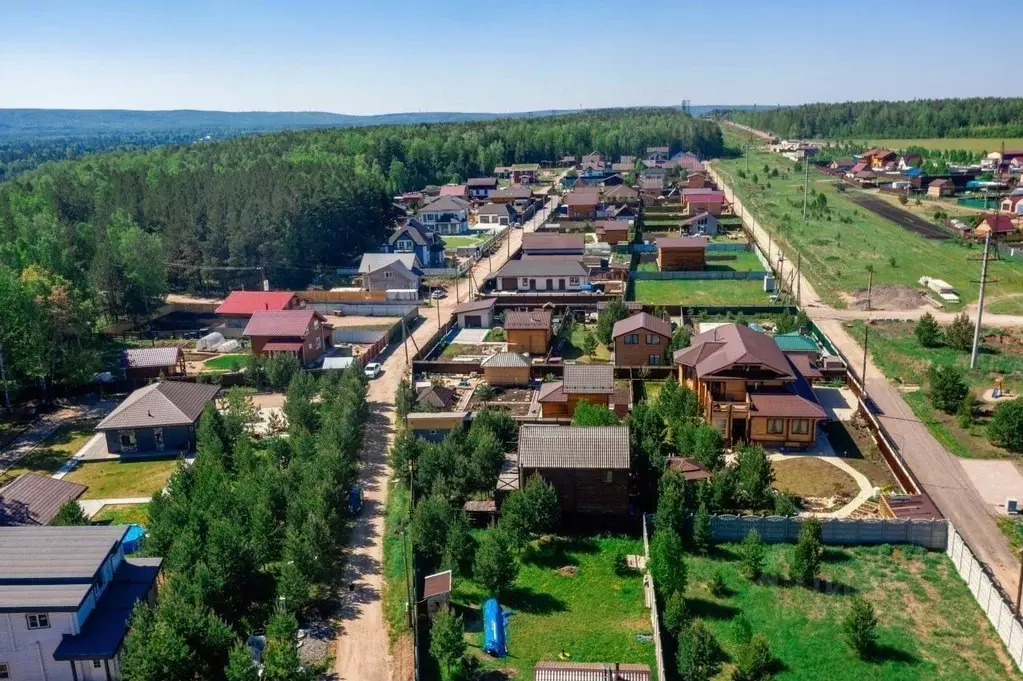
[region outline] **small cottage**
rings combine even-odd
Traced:
[[[483,360],[481,364],[485,381],[492,386],[528,386],[530,382],[530,361],[521,355],[513,352],[501,352],[490,356]]]

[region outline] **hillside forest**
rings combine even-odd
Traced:
[[[375,250],[391,230],[393,193],[489,174],[495,166],[517,162],[536,162],[597,150],[609,156],[644,153],[646,146],[670,143],[673,151],[686,149],[707,157],[722,152],[722,138],[718,125],[669,109],[609,111],[527,119],[500,119],[463,123],[328,129],[256,135],[219,142],[100,154],[48,164],[0,185],[0,342],[10,387],[65,385],[87,381],[98,367],[97,328],[108,321],[145,317],[169,290],[215,292],[257,283],[261,267],[275,288],[303,288],[338,266],[352,264],[365,250]]]

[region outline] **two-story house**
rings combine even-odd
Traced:
[[[668,146],[652,146],[647,148],[647,161],[654,163],[659,163],[668,160],[670,149]]]
[[[422,275],[421,262],[414,253],[396,253],[392,254],[366,253],[362,256],[358,272],[361,277],[362,288],[367,291],[408,290],[419,290]]]
[[[678,368],[678,380],[696,393],[706,420],[721,431],[728,443],[749,441],[768,446],[807,447],[815,442],[817,425],[828,418],[815,396],[812,389],[795,366],[770,336],[753,330],[742,324],[727,324],[694,336],[690,346],[674,352],[674,361]]]
[[[613,362],[616,367],[655,366],[666,364],[666,350],[671,340],[672,330],[670,322],[645,312],[641,312],[615,323],[612,330],[613,348]]]
[[[510,173],[512,184],[532,184],[538,181],[541,170],[540,165],[535,163],[522,163],[520,164],[513,164],[510,168]]]
[[[446,196],[442,195],[423,206],[417,213],[416,217],[426,228],[440,234],[462,234],[468,232],[469,201],[457,196]]]
[[[413,253],[425,267],[444,267],[446,261],[444,244],[436,233],[428,229],[417,218],[410,218],[399,224],[383,249],[389,253]]]
[[[279,354],[290,354],[295,356],[303,366],[312,364],[332,346],[333,326],[326,322],[325,318],[313,309],[275,312],[262,312],[254,314],[246,328],[243,335],[250,340],[252,353],[257,356],[273,356]]]
[[[255,311],[272,311],[292,309],[299,309],[304,307],[304,301],[293,292],[279,291],[232,291],[216,309],[215,314],[224,321],[224,325],[231,329],[243,329]]]
[[[614,382],[614,367],[609,364],[565,364],[561,381],[546,381],[541,384],[538,394],[537,400],[541,407],[541,417],[546,418],[571,418],[580,402],[586,402],[611,409],[620,418],[627,417],[631,402],[631,391],[627,385],[616,386]]]
[[[105,436],[107,453],[120,455],[142,453],[185,453],[195,451],[197,423],[206,405],[212,402],[219,391],[219,387],[211,384],[170,381],[160,381],[134,391],[97,425],[95,430]],[[266,314],[285,314],[278,312]]]
[[[466,183],[468,191],[469,198],[479,200],[487,200],[492,192],[497,190],[498,186],[498,181],[496,177],[482,177],[478,178],[469,178]]]
[[[162,565],[162,558],[126,558],[123,545],[130,526],[112,526],[45,527],[33,526],[0,528],[0,678],[15,681],[111,681],[121,677],[120,657],[132,610],[138,601],[155,602],[157,578]]]
[[[502,291],[579,291],[589,288],[589,270],[581,263],[579,258],[553,256],[533,257],[510,261],[493,275]]]

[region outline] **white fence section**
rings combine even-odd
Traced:
[[[1010,656],[1018,668],[1023,669],[1023,625],[1015,615],[1013,605],[994,584],[991,575],[986,572],[969,547],[955,529],[949,523],[949,538],[946,549],[946,553],[952,561],[957,570],[1004,644]]]
[[[768,271],[706,270],[692,270],[690,271],[633,271],[629,273],[630,279],[635,280],[760,280],[769,275]]]
[[[642,531],[644,550],[644,556],[646,560],[647,570],[645,574],[644,589],[647,603],[650,608],[652,629],[655,647],[655,655],[658,681],[667,681],[659,616],[659,611],[654,583],[652,574],[649,570],[650,557],[648,527],[648,519],[645,513],[642,519]]]
[[[822,542],[829,545],[883,544],[915,544],[931,549],[945,549],[948,542],[948,522],[943,519],[918,520],[912,519],[873,519],[821,518]],[[714,515],[711,519],[712,534],[715,540],[725,542],[741,542],[751,530],[756,529],[766,543],[796,543],[803,520],[795,517]]]

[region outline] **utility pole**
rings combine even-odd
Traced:
[[[411,371],[411,366],[409,362],[408,347],[407,345],[408,335],[405,317],[402,317],[402,323],[403,341],[402,345],[404,350],[406,365],[409,371]]]
[[[806,221],[807,215],[808,192],[809,174],[809,160],[804,151],[803,163],[805,172],[804,187],[803,216],[803,220]]]
[[[869,319],[866,319],[864,326],[864,333],[863,356],[861,375],[862,395],[861,394],[865,407],[867,404],[867,387],[866,378],[868,351],[869,333]]]
[[[440,298],[436,299],[437,320],[438,326],[438,331],[441,327],[441,326],[440,303]]]
[[[982,264],[978,304],[978,310],[971,353],[970,364],[971,369],[975,369],[978,354],[986,284],[987,280],[988,256],[991,237],[990,231],[986,236]]]
[[[801,306],[801,253],[797,253],[796,283],[797,299],[797,306]]]
[[[869,313],[871,310],[871,302],[872,282],[872,278],[874,270],[873,266],[868,266],[867,270],[868,272],[867,302],[866,311]]]

